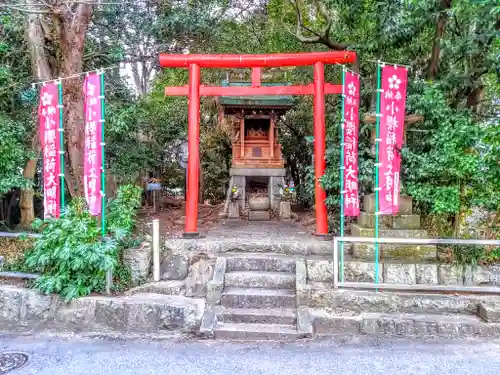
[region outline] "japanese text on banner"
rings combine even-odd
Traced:
[[[381,114],[380,123],[380,155],[379,159],[380,165],[379,171],[380,203],[379,211],[383,214],[396,214],[399,210],[400,180],[401,154],[400,154],[403,143],[403,139],[407,83],[407,69],[400,66],[384,66],[382,69],[382,88],[380,104],[380,110]]]
[[[101,90],[100,74],[94,73],[88,75],[85,79],[84,86],[85,106],[85,137],[84,160],[84,191],[89,210],[92,215],[97,216],[101,214],[101,184],[100,175],[102,163],[101,152],[102,133],[101,102],[100,98]]]
[[[41,86],[40,97],[38,112],[40,137],[43,155],[43,170],[44,192],[44,217],[58,218],[60,214],[60,149],[59,124],[58,87],[56,83],[49,83]]]
[[[359,76],[347,70],[344,77],[344,137],[343,141],[344,155],[344,171],[344,216],[359,216],[360,210],[359,204],[358,183],[358,140],[360,83]]]

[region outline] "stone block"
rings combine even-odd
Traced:
[[[488,265],[484,266],[469,267],[466,269],[465,280],[464,280],[466,285],[487,286],[500,286],[500,265]]]
[[[375,228],[375,218],[376,216],[372,213],[370,213],[362,211],[358,217],[357,219],[357,223],[360,227],[369,228]],[[379,227],[382,228],[392,228],[392,216],[384,215],[380,215],[379,218]]]
[[[250,197],[248,200],[248,204],[250,209],[256,211],[265,211],[269,209],[270,207],[270,201],[269,197]]]
[[[344,264],[344,275],[345,281],[352,282],[375,282],[375,264],[370,262],[354,261],[346,261]],[[379,281],[381,281],[383,272],[383,266],[381,263],[379,266]]]
[[[418,261],[419,260],[435,260],[437,255],[437,250],[435,245],[413,245],[391,244],[379,244],[379,259],[402,259]],[[360,259],[375,260],[375,244],[359,243],[354,243],[352,247],[352,254],[355,259]]]
[[[32,323],[42,324],[52,317],[53,311],[59,303],[59,298],[41,294],[34,290],[23,288],[19,288],[11,286],[0,286],[0,327],[5,326],[21,326]]]
[[[395,229],[419,229],[421,224],[419,215],[411,214],[400,214],[402,215],[397,215],[392,217],[392,228]]]
[[[169,281],[164,281],[147,283],[131,289],[125,294],[132,295],[142,293],[152,293],[166,295],[179,295],[183,294],[184,290],[184,282],[180,280],[167,280]]]
[[[144,242],[141,246],[124,250],[123,255],[123,260],[124,264],[130,268],[131,272],[131,280],[133,285],[137,285],[145,281],[148,277],[150,273],[152,264],[152,248],[150,242]]]
[[[420,215],[397,215],[393,216],[387,215],[379,215],[379,225],[381,228],[404,229],[420,229]],[[358,225],[365,228],[375,228],[375,217],[376,217],[373,213],[361,212],[357,220]]]
[[[158,302],[159,314],[157,318],[160,329],[170,329],[180,330],[186,332],[193,332],[198,329],[205,309],[205,301],[202,299],[193,299],[180,296],[165,296],[169,298]]]
[[[231,202],[229,203],[228,212],[228,218],[231,219],[239,219],[239,213],[240,213],[239,209],[240,205],[236,202]]]
[[[309,312],[309,308],[305,306],[299,306],[297,309],[297,330],[300,338],[312,337],[313,333],[313,326],[311,317]]]
[[[210,338],[210,339],[214,338],[215,334],[214,330],[217,323],[217,318],[213,306],[207,305],[204,312],[201,322],[199,332],[200,336],[204,338]]]
[[[264,254],[261,255],[257,254],[249,254],[245,255],[236,255],[227,257],[227,271],[251,271],[274,272],[295,272],[296,260],[290,257],[282,256],[275,256]]]
[[[478,316],[488,323],[500,323],[500,304],[496,303],[487,303],[483,302],[478,305]]]
[[[186,293],[186,297],[194,297],[201,298],[207,296],[207,286],[210,280],[212,280],[216,259],[200,259],[199,261],[191,265],[189,269],[188,275],[185,281]]]
[[[222,257],[218,257],[215,266],[212,280],[208,283],[207,288],[207,302],[212,305],[219,304],[221,298],[221,294],[224,287],[224,279],[226,271],[227,265],[227,259]]]
[[[308,274],[306,261],[302,259],[298,259],[295,266],[296,300],[297,306],[307,306],[309,303],[309,289],[307,285],[307,280]]]
[[[94,321],[95,324],[106,329],[117,330],[122,330],[128,326],[127,306],[122,299],[118,299],[114,300],[106,298],[99,298],[95,300]],[[91,302],[89,297],[87,300]]]
[[[266,221],[270,220],[270,215],[269,211],[249,211],[249,221]]]
[[[189,265],[189,259],[187,255],[183,254],[169,254],[163,261],[160,266],[160,272],[162,280],[183,280],[187,277],[188,273]]]
[[[438,264],[416,264],[416,284],[423,284],[434,285],[438,284]]]
[[[333,278],[333,261],[325,259],[306,259],[307,271],[307,277],[308,281],[317,282],[332,282]]]
[[[384,228],[379,230],[379,237],[409,238],[427,238],[428,234],[426,230],[420,229],[402,229]],[[364,228],[357,224],[351,224],[351,235],[357,237],[375,237],[375,228]]]
[[[439,284],[444,285],[463,285],[463,270],[459,267],[449,264],[440,264],[438,267],[438,278]]]
[[[385,283],[394,284],[404,284],[411,285],[416,284],[416,269],[415,264],[404,264],[384,263],[383,272],[383,279]]]
[[[408,196],[401,195],[399,205],[399,214],[410,215],[412,214],[412,198]],[[371,213],[375,213],[375,193],[363,196],[363,208],[365,212]]]
[[[289,220],[291,217],[291,205],[289,201],[281,201],[280,204],[279,216],[281,220]]]
[[[317,335],[327,334],[350,335],[355,335],[359,333],[362,320],[359,316],[338,316],[329,314],[319,310],[315,310],[312,312],[313,318],[313,323],[314,333]]]

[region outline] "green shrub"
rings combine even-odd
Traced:
[[[125,185],[120,188],[116,198],[108,206],[108,227],[110,236],[102,240],[101,235],[100,221],[89,214],[84,198],[76,198],[72,200],[62,217],[56,220],[50,219],[43,221],[39,220],[34,223],[34,229],[40,231],[41,237],[37,239],[32,250],[28,251],[25,257],[26,265],[29,269],[43,275],[34,282],[34,287],[45,293],[58,293],[66,300],[70,300],[96,292],[102,292],[105,287],[105,273],[111,269],[118,280],[115,290],[125,287],[129,284],[130,272],[121,261],[121,254],[123,249],[133,243],[132,235],[134,230],[137,211],[140,205],[141,189],[132,185]]]
[[[34,282],[35,287],[44,293],[59,293],[65,300],[69,300],[103,290],[106,271],[115,268],[117,261],[116,255],[117,245],[116,239],[101,240],[101,234],[97,219],[90,215],[85,202],[83,198],[76,198],[71,201],[62,218],[58,219],[38,220],[34,223],[34,229],[41,230],[41,237],[36,240],[33,250],[26,254],[26,265],[31,269],[43,275]]]

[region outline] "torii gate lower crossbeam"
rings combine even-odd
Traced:
[[[342,94],[342,85],[325,84],[324,75],[324,64],[346,64],[355,62],[356,56],[355,52],[349,51],[302,53],[288,54],[246,55],[208,55],[186,54],[160,54],[160,65],[164,67],[189,68],[189,81],[188,86],[173,87],[166,88],[165,94],[169,96],[188,96],[188,166],[185,237],[195,237],[199,235],[197,227],[198,216],[199,174],[200,157],[199,153],[200,115],[200,96],[246,96],[279,95],[314,95],[314,123],[315,193],[316,234],[325,237],[328,233],[327,211],[325,202],[326,194],[320,183],[320,179],[324,174],[326,168],[325,153],[325,94]],[[261,87],[260,78],[260,68],[265,67],[296,66],[307,66],[314,65],[314,83],[309,85]],[[253,68],[252,87],[217,87],[200,85],[200,68]]]

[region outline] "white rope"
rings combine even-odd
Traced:
[[[121,64],[117,64],[119,65],[115,65],[104,68],[101,68],[89,71],[77,73],[69,76],[56,78],[56,79],[49,80],[32,83],[33,88],[38,85],[45,85],[45,84],[54,82],[58,83],[62,81],[62,80],[69,79],[77,78],[83,75],[88,75],[92,73],[98,73],[103,75],[104,71],[121,67]]]

